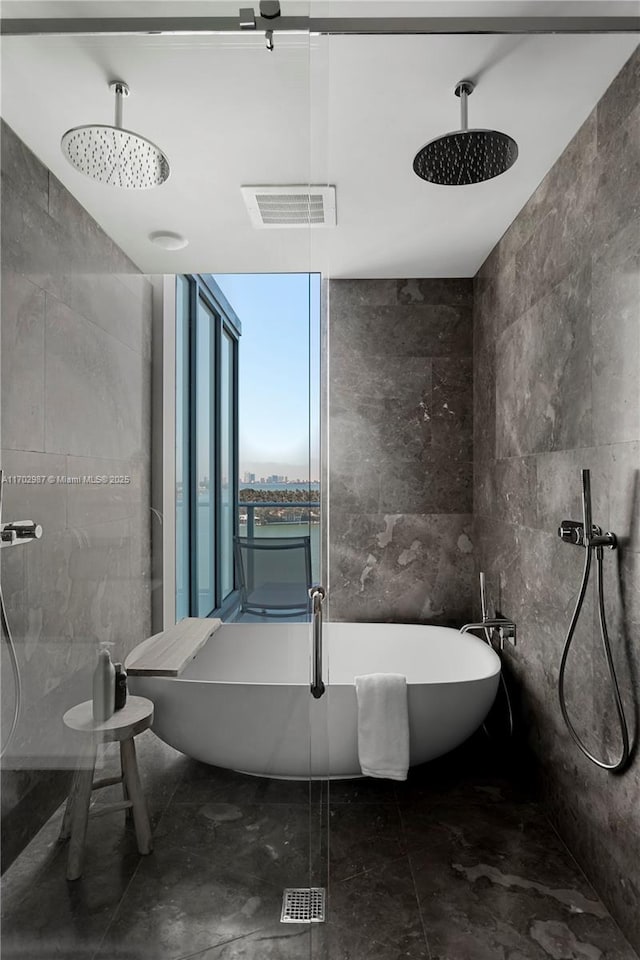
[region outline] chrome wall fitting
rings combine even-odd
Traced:
[[[279,0],[261,0],[259,7],[259,17],[263,20],[271,21],[281,17],[281,12]],[[241,30],[257,30],[256,15],[254,9],[249,7],[239,9],[239,25]],[[274,33],[273,29],[267,29],[265,33],[265,44],[268,51],[273,52],[274,48]]]
[[[239,25],[241,30],[256,30],[256,23],[255,14],[253,8],[249,7],[247,8],[240,8],[239,13]]]
[[[260,0],[259,9],[261,18],[262,17],[269,20],[275,19],[281,16],[280,0]]]
[[[509,640],[514,646],[516,645],[517,629],[515,622],[503,617],[497,617],[493,618],[486,618],[477,623],[469,623],[460,628],[460,633],[464,633],[482,630],[486,632],[488,630],[497,630],[499,638],[499,645],[501,650],[504,649],[504,641]]]
[[[616,535],[610,532],[603,533],[602,529],[597,524],[592,524],[591,531],[591,536],[585,539],[585,528],[583,524],[579,522],[570,520],[563,520],[558,530],[558,536],[565,542],[574,545],[594,549],[598,547],[606,547],[612,550],[617,548],[617,540]]]
[[[0,523],[0,548],[22,544],[41,539],[43,534],[42,526],[31,520],[24,520],[5,523]]]

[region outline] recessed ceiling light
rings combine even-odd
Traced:
[[[154,231],[149,236],[150,241],[166,250],[178,250],[187,246],[189,242],[188,239],[178,233],[170,231]]]

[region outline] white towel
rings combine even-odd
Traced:
[[[358,711],[358,751],[362,774],[373,777],[406,780],[409,763],[409,732],[406,677],[402,675],[378,673],[355,677]]]

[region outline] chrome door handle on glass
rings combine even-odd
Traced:
[[[313,626],[313,673],[310,689],[313,697],[318,700],[325,692],[325,686],[322,680],[322,634],[323,622],[322,605],[326,595],[325,587],[318,585],[314,585],[309,590],[309,597],[312,602]]]

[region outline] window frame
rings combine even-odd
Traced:
[[[186,507],[186,527],[188,531],[188,616],[225,617],[239,605],[239,591],[233,557],[233,542],[229,545],[232,567],[232,589],[226,597],[222,597],[222,486],[222,346],[223,330],[228,336],[232,346],[231,357],[232,407],[230,411],[229,434],[231,441],[231,486],[232,538],[238,534],[239,526],[238,492],[239,478],[239,427],[238,418],[240,321],[212,276],[204,274],[181,274],[188,285],[188,316],[183,330],[185,353],[183,408],[183,442],[182,446],[184,487],[187,492]],[[213,551],[215,562],[212,609],[206,614],[198,613],[197,550],[197,449],[196,418],[197,412],[196,381],[197,321],[200,302],[212,318],[209,367],[211,375],[210,443],[211,449],[210,493],[213,497]]]

